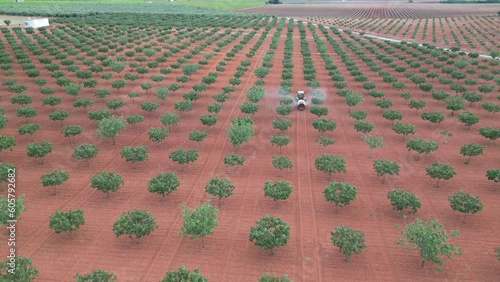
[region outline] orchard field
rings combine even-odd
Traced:
[[[491,281],[500,276],[500,263],[493,248],[500,245],[500,189],[494,185],[500,176],[487,178],[487,171],[500,174],[500,99],[500,61],[478,56],[498,49],[498,18],[479,15],[449,17],[442,34],[473,28],[474,48],[461,36],[454,41],[448,34],[449,45],[423,40],[420,28],[415,39],[396,33],[393,37],[427,44],[383,41],[336,29],[344,28],[387,36],[398,23],[376,26],[382,30],[359,29],[360,19],[314,17],[306,10],[300,20],[265,15],[227,12],[156,4],[143,4],[147,15],[130,11],[142,9],[142,4],[132,4],[113,14],[115,5],[93,5],[100,12],[59,12],[49,28],[27,29],[12,26],[0,28],[1,107],[0,136],[2,170],[8,163],[16,167],[16,196],[24,195],[24,209],[16,228],[16,255],[30,258],[39,274],[34,281],[74,281],[73,275],[104,269],[115,274],[118,281],[161,281],[168,269],[195,268],[210,281],[256,281],[266,273],[286,274],[292,281],[372,280],[410,281],[451,280]],[[438,272],[430,261],[423,264],[417,249],[408,250],[397,244],[406,226],[417,219],[438,221],[448,233],[458,229],[457,238],[448,237],[450,243],[460,247],[461,255],[453,255]],[[250,229],[265,215],[279,217],[290,226],[286,245],[263,251],[249,239]],[[179,235],[184,222],[183,207],[192,208],[208,201],[218,208],[218,225],[202,239]],[[147,210],[154,217],[156,229],[137,240],[115,235],[114,226],[122,213],[135,209]],[[343,224],[363,232],[366,247],[347,262],[331,240],[331,232]],[[52,214],[70,209],[83,211],[85,222],[74,231],[57,234],[48,226]],[[394,211],[386,194],[396,188],[412,192],[422,203],[415,214]],[[461,190],[479,197],[483,207],[468,216],[450,207],[449,196]],[[325,200],[324,188],[335,182],[355,189],[355,199],[338,207]],[[149,191],[156,175],[167,172],[176,175],[180,185],[165,197]],[[111,172],[123,179],[116,191],[105,194],[92,181],[99,172]],[[216,177],[229,180],[235,189],[219,202],[217,197],[206,192],[206,185]],[[280,202],[264,195],[268,183],[286,183],[293,188],[291,194],[276,196]],[[298,90],[305,90],[308,103],[306,111],[297,111],[292,100]],[[428,172],[434,165],[449,165],[456,174],[439,176]],[[0,232],[1,256],[7,256],[8,233]],[[58,182],[43,181],[48,173],[63,170]],[[229,165],[227,155],[243,157],[242,165]],[[331,157],[338,161],[331,167],[318,159]],[[176,157],[179,148],[191,152],[186,158]],[[439,49],[458,46],[471,53]],[[7,194],[7,178],[2,178],[2,196]],[[465,19],[470,20],[468,25],[455,24]],[[435,14],[436,21],[447,16]],[[474,36],[481,31],[486,37]]]

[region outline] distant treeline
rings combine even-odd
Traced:
[[[457,4],[457,3],[462,4],[473,4],[492,3],[500,3],[500,0],[441,0],[440,3]]]

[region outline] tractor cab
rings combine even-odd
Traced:
[[[306,100],[305,96],[305,92],[303,91],[297,91],[296,98],[297,101],[302,100],[306,101],[304,100]]]

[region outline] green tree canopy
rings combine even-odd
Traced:
[[[91,183],[91,188],[97,189],[106,194],[109,199],[110,196],[109,192],[116,192],[120,186],[124,184],[122,176],[114,172],[108,171],[99,171],[90,179]]]
[[[394,210],[395,210],[400,214],[407,209],[410,214],[416,213],[421,206],[421,202],[415,194],[410,191],[401,189],[393,189],[387,193],[387,198],[390,200]]]
[[[217,216],[218,214],[218,207],[210,205],[210,200],[205,204],[198,203],[198,206],[194,209],[186,209],[186,203],[183,203],[182,208],[183,212],[182,212],[181,216],[184,220],[183,226],[181,226],[181,230],[179,234],[182,236],[186,236],[190,235],[190,239],[193,239],[197,237],[201,237],[202,247],[204,247],[204,238],[206,235],[213,234],[213,230],[218,224]]]
[[[166,195],[168,195],[177,189],[180,184],[180,182],[177,176],[174,172],[169,172],[163,173],[161,172],[147,182],[148,191],[152,193],[156,193],[162,195],[162,200],[164,200]]]
[[[346,225],[336,226],[335,231],[331,231],[331,239],[334,245],[339,248],[340,253],[344,254],[346,263],[348,262],[350,257],[353,253],[360,254],[361,250],[367,247],[364,240],[364,234],[362,231],[356,230],[350,228]]]
[[[150,212],[143,210],[133,209],[135,210],[130,210],[121,214],[120,218],[114,223],[113,228],[113,232],[117,237],[123,235],[128,235],[128,237],[132,239],[134,235],[137,243],[139,243],[139,239],[144,236],[148,235],[158,227],[155,222],[155,219]]]
[[[449,195],[448,199],[453,210],[458,211],[464,214],[463,218],[463,222],[465,222],[466,216],[469,214],[474,214],[482,210],[484,206],[483,205],[479,196],[473,196],[470,194],[461,190]]]
[[[58,234],[62,232],[69,231],[69,233],[71,238],[71,232],[77,230],[80,226],[85,224],[84,215],[83,210],[80,209],[76,210],[69,209],[68,213],[60,210],[58,210],[53,214],[52,214],[49,221],[49,228],[54,229],[55,233]]]
[[[218,196],[218,203],[220,206],[220,202],[223,197],[226,198],[232,195],[233,191],[235,187],[234,186],[230,180],[226,178],[219,178],[217,175],[209,180],[205,186],[205,192],[206,192],[213,196]]]
[[[324,188],[323,195],[326,201],[334,203],[336,208],[335,211],[337,213],[339,207],[343,207],[349,205],[351,201],[353,201],[356,197],[357,192],[356,187],[348,183],[344,182],[331,182]]]
[[[408,224],[402,232],[404,237],[397,241],[398,244],[407,248],[408,249],[415,248],[419,250],[420,255],[422,258],[422,268],[426,261],[443,266],[443,259],[438,255],[443,255],[449,258],[454,254],[456,255],[460,255],[460,247],[448,243],[448,235],[446,231],[442,229],[442,225],[436,220],[423,221],[417,217],[414,222]],[[455,237],[458,233],[458,231],[451,231],[451,237]]]
[[[259,247],[263,250],[271,249],[271,254],[274,254],[274,247],[285,246],[290,236],[290,228],[288,224],[284,221],[280,217],[276,218],[270,215],[267,215],[256,221],[257,226],[250,226],[249,241],[253,242],[255,239],[255,245]]]

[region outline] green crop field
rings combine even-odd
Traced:
[[[233,1],[225,0],[222,1],[218,0],[193,1],[183,0],[179,0],[172,2],[168,0],[151,0],[152,3],[159,4],[185,5],[190,6],[194,6],[224,10],[236,10],[244,8],[253,7],[266,4],[264,0],[231,0]],[[76,1],[68,0],[30,0],[25,2],[17,3],[15,5],[47,4],[58,4],[56,5],[65,4],[117,4],[144,3],[149,2],[144,0],[108,0],[104,1],[100,0],[74,0]],[[12,4],[12,0],[0,0],[0,4]]]

